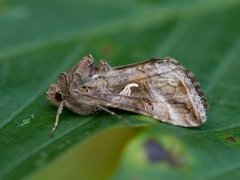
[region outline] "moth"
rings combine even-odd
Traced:
[[[58,108],[55,123],[51,133],[52,135],[58,126],[59,121],[59,117],[64,107],[75,113],[82,115],[87,115],[102,110],[115,114],[108,108],[115,108],[133,112],[148,116],[161,121],[175,125],[187,127],[195,127],[200,125],[206,121],[206,115],[207,103],[203,93],[198,82],[193,74],[187,70],[174,59],[169,57],[161,58],[153,58],[147,61],[118,67],[110,67],[106,61],[100,59],[98,66],[94,66],[94,61],[93,56],[89,55],[82,58],[79,63],[67,71],[60,74],[57,81],[51,85],[47,92],[47,99]]]

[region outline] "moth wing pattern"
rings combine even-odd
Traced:
[[[191,127],[198,126],[206,121],[206,101],[200,87],[193,74],[187,70],[175,60],[171,58],[165,58],[161,59],[152,59],[146,62],[114,68],[107,68],[108,70],[103,73],[99,72],[98,74],[93,75],[93,77],[90,81],[83,84],[84,87],[91,87],[92,91],[88,91],[84,96],[94,99],[92,106],[96,105],[96,102],[103,107],[112,108],[116,108],[133,112],[149,116],[161,121],[180,126]],[[79,102],[83,102],[80,93],[72,93]],[[74,91],[79,91],[79,88],[71,90]],[[91,102],[84,101],[91,104]]]
[[[83,115],[91,114],[100,110],[104,110],[114,115],[114,113],[107,108],[116,108],[141,114],[146,115],[161,121],[180,126],[191,127],[199,126],[206,121],[207,102],[198,82],[193,74],[187,70],[174,59],[165,57],[161,59],[153,58],[148,61],[114,68],[110,67],[106,61],[100,60],[98,67],[94,66],[94,58],[90,55],[81,59],[81,61],[66,72],[61,73],[58,79],[55,83],[51,84],[47,92],[47,98],[52,104],[58,108],[54,125],[50,134],[51,137],[58,127],[59,117],[63,109],[66,108],[78,114]]]

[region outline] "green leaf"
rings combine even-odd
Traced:
[[[167,1],[147,0],[130,1],[124,0],[120,2],[107,0],[98,1],[76,0],[63,0],[55,1],[5,0],[0,3],[0,92],[1,96],[0,109],[0,179],[17,179],[21,178],[40,179],[64,179],[73,177],[77,179],[88,177],[92,179],[103,178],[113,173],[112,179],[147,178],[155,179],[164,178],[235,179],[239,178],[240,160],[240,112],[239,101],[240,81],[239,77],[240,61],[240,26],[239,22],[240,12],[240,2],[236,0],[189,0],[179,1],[175,0]],[[51,140],[47,137],[53,125],[56,111],[47,101],[45,97],[45,92],[50,84],[57,78],[58,74],[75,64],[82,56],[92,53],[97,62],[100,58],[104,58],[113,66],[137,62],[156,56],[162,57],[167,56],[173,57],[193,72],[200,82],[207,96],[210,105],[207,123],[198,128],[183,128],[154,121],[150,118],[121,111],[116,111],[130,123],[129,128],[122,124],[116,118],[104,112],[82,117],[67,111],[63,112],[59,129]],[[149,153],[145,144],[150,141],[154,143],[163,158],[156,163],[152,163],[148,158]],[[140,126],[152,126],[139,134]],[[94,159],[94,151],[103,158]]]

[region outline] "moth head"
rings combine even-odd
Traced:
[[[47,95],[47,99],[54,105],[58,107],[63,100],[63,95],[61,90],[58,84],[52,84],[46,93]]]
[[[57,82],[51,85],[46,93],[47,95],[47,99],[54,105],[58,107],[59,107],[60,103],[64,100],[64,96],[68,95],[68,74],[66,73],[61,73],[58,78]]]

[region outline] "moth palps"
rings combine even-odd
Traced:
[[[91,114],[97,111],[104,110],[113,114],[108,108],[115,108],[133,112],[145,115],[161,121],[180,126],[191,127],[198,126],[206,121],[206,112],[207,104],[199,84],[192,73],[187,70],[174,59],[168,57],[159,59],[153,58],[145,62],[118,67],[110,67],[106,61],[101,60],[96,68],[92,55],[90,55],[85,57],[76,65],[71,69],[66,72],[61,73],[56,83],[52,84],[47,92],[47,97],[53,105],[58,107],[55,124],[52,130],[52,134],[56,130],[61,112],[64,107],[75,113],[83,115]]]

